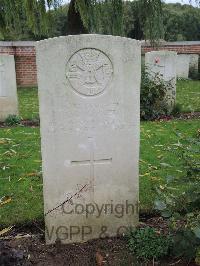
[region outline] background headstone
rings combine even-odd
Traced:
[[[193,72],[198,73],[199,67],[199,55],[197,54],[190,54],[189,57],[190,55],[189,70],[191,72]]]
[[[176,68],[177,74],[177,78],[183,78],[188,79],[189,71],[189,65],[190,59],[190,55],[186,54],[178,54],[177,59]]]
[[[16,80],[14,55],[0,55],[0,121],[4,121],[10,114],[15,115],[19,114],[18,113],[18,109],[17,92]]]
[[[171,85],[170,89],[167,91],[166,100],[167,106],[168,104],[169,111],[171,111],[175,103],[176,99],[176,67],[177,53],[172,51],[154,51],[150,52],[145,53],[145,67],[146,67],[150,77],[153,79],[157,76],[158,76],[164,80],[164,81],[169,82],[170,80]]]
[[[37,56],[41,125],[42,150],[44,183],[44,202],[46,226],[46,243],[53,243],[60,239],[62,243],[77,242],[108,235],[112,236],[123,232],[130,226],[135,226],[138,221],[138,171],[139,149],[139,132],[140,108],[139,103],[141,68],[141,50],[139,42],[135,40],[119,37],[99,35],[77,35],[50,39],[38,42],[36,46]],[[101,215],[96,209],[101,209]]]
[[[142,70],[144,68],[145,64],[145,54],[142,54],[141,57],[141,62]]]

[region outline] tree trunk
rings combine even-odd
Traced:
[[[73,35],[80,34],[88,33],[88,31],[84,26],[81,17],[80,12],[75,8],[75,4],[76,0],[71,0],[69,7],[68,14],[67,32],[68,36],[69,34]]]

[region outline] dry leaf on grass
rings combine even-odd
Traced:
[[[96,255],[96,260],[97,266],[102,266],[104,261],[104,257],[100,254],[99,250],[97,250]]]
[[[0,201],[0,207],[1,207],[6,204],[10,203],[12,199],[11,198],[10,196],[5,196],[1,198]]]
[[[13,226],[9,226],[11,227],[5,228],[4,229],[0,231],[0,236],[1,236],[7,233],[12,230]]]

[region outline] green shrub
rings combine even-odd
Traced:
[[[177,230],[173,237],[173,243],[171,251],[171,255],[177,257],[184,257],[184,258],[189,260],[191,259],[195,259],[197,256],[198,249],[200,242],[199,240],[191,229],[186,227],[187,228],[181,228]]]
[[[168,114],[169,113],[168,109],[169,109],[166,103],[165,99],[167,91],[170,90],[172,85],[170,81],[168,82],[163,81],[162,77],[156,74],[153,78],[149,76],[147,69],[142,70],[141,86],[140,103],[140,111],[141,119],[146,120],[152,120]]]
[[[172,176],[167,176],[165,184],[163,184],[161,190],[160,188],[156,188],[158,195],[158,200],[155,201],[156,208],[161,211],[164,209],[165,213],[168,208],[171,213],[179,212],[179,215],[181,215],[193,212],[200,212],[200,138],[198,135],[192,138],[188,138],[179,133],[176,134],[180,137],[178,143],[171,148],[172,152],[174,152],[181,162],[182,162],[184,171],[183,176],[176,177]],[[184,188],[184,191],[179,189],[180,187]]]
[[[5,123],[7,126],[11,126],[20,124],[21,120],[22,119],[18,116],[14,115],[10,115],[6,118]]]
[[[128,237],[128,244],[130,249],[138,259],[146,261],[148,260],[161,258],[167,255],[169,251],[171,244],[171,240],[170,236],[167,236],[157,233],[154,228],[148,227],[144,227],[146,228],[139,228],[132,231]]]
[[[188,138],[180,134],[176,134],[179,136],[179,140],[172,150],[183,163],[184,175],[179,177],[167,176],[166,178],[166,182],[156,189],[158,195],[155,204],[155,209],[160,211],[162,216],[168,219],[169,225],[171,230],[171,234],[174,234],[172,254],[178,256],[183,256],[190,259],[195,258],[195,255],[200,246],[200,138],[198,133],[196,137]]]

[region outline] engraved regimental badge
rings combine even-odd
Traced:
[[[107,55],[99,50],[91,48],[86,48],[80,50],[73,54],[67,63],[66,70],[66,75],[69,82],[73,89],[80,94],[86,96],[94,96],[99,94],[103,92],[108,85],[112,78],[113,72],[113,67],[111,62]]]

